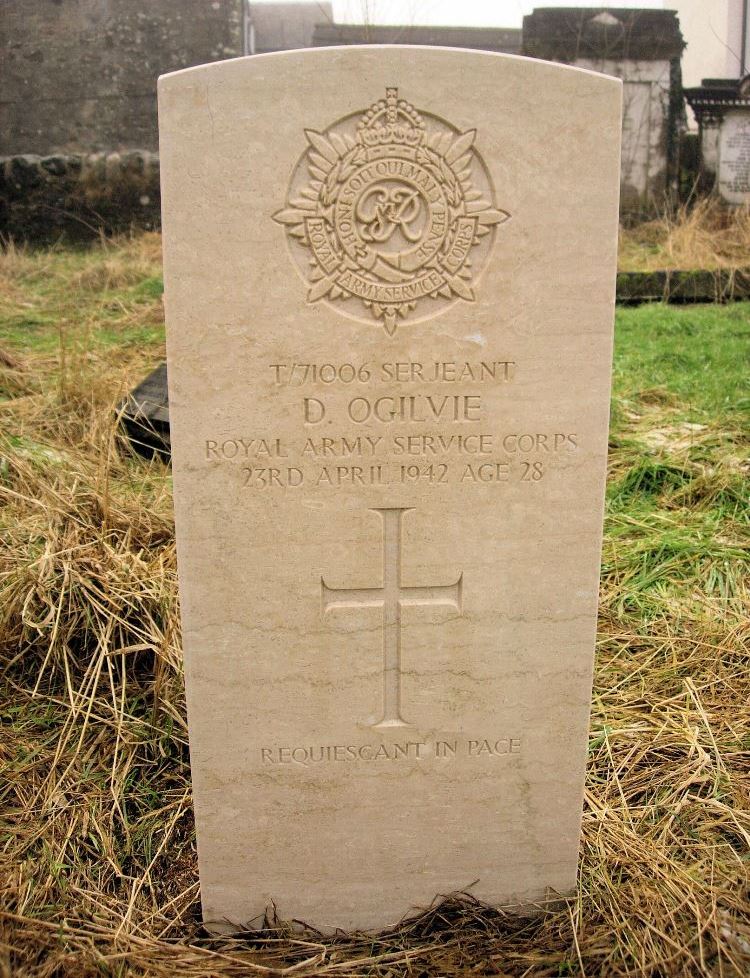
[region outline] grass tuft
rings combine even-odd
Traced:
[[[663,270],[710,270],[746,268],[750,262],[750,207],[726,208],[715,197],[705,197],[672,213],[668,212],[656,219],[628,228],[623,228],[620,233],[619,270],[627,272],[649,272]]]

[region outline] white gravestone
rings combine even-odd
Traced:
[[[216,931],[255,922],[267,907],[322,928],[379,928],[441,895],[471,886],[477,898],[502,906],[524,907],[575,889],[595,633],[608,417],[619,187],[620,82],[585,71],[507,56],[420,47],[356,47],[259,56],[177,72],[159,80],[170,400],[181,603],[201,885],[205,920]]]
[[[739,205],[747,203],[750,198],[750,111],[728,112],[721,122],[719,142],[719,172],[718,181],[720,194],[726,202]]]

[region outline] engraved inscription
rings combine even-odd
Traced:
[[[567,460],[579,451],[579,440],[576,432],[491,432],[486,430],[474,432],[366,435],[310,435],[288,440],[276,437],[235,437],[204,440],[203,455],[206,462],[237,465],[244,476],[242,486],[254,490],[295,490],[303,486],[315,490],[338,489],[349,486],[417,485],[435,487],[450,485],[505,486],[516,484],[529,489],[551,477],[560,478],[568,469]]]
[[[719,165],[719,187],[726,200],[732,203],[744,203],[750,194],[750,117],[745,113],[729,113],[722,124],[720,142]]]
[[[359,588],[331,588],[321,577],[323,615],[332,609],[358,607],[380,607],[383,612],[383,716],[375,727],[408,726],[401,716],[401,610],[403,606],[435,605],[451,607],[462,613],[462,573],[452,585],[404,586],[401,582],[401,529],[403,513],[411,511],[410,507],[370,510],[379,514],[383,523],[383,583],[381,587]]]
[[[203,457],[206,462],[236,464],[243,474],[242,487],[255,492],[296,492],[301,488],[320,491],[357,487],[420,486],[432,489],[452,485],[483,488],[494,485],[500,493],[518,485],[526,492],[576,470],[568,462],[579,452],[579,435],[562,424],[559,428],[510,430],[497,427],[492,418],[497,400],[509,398],[518,377],[524,378],[523,366],[514,359],[490,354],[485,359],[319,360],[289,355],[267,364],[266,381],[285,399],[287,411],[296,411],[300,424],[297,432],[280,438],[276,431],[238,432],[204,440]]]
[[[500,737],[495,736],[487,738],[426,741],[410,741],[387,743],[264,746],[259,749],[261,762],[264,766],[291,765],[306,767],[329,763],[350,762],[394,762],[405,760],[425,761],[431,758],[450,760],[461,758],[499,758],[522,754],[522,743],[520,738],[504,736]]]
[[[377,363],[311,363],[297,362],[273,363],[269,365],[276,386],[298,387],[320,383],[327,386],[332,385],[366,384],[379,381],[411,382],[482,383],[492,381],[507,382],[513,379],[516,365],[512,360],[489,360],[485,361],[398,361]]]
[[[345,315],[344,303],[364,306],[390,335],[406,318],[430,318],[457,300],[474,301],[474,283],[488,256],[496,226],[509,218],[509,212],[496,208],[490,176],[474,145],[476,130],[461,132],[445,121],[417,110],[390,87],[385,97],[359,116],[346,116],[322,132],[305,130],[308,146],[293,174],[286,204],[273,218],[285,227],[293,256],[308,286],[308,302],[324,301]]]

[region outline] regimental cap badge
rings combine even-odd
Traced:
[[[306,130],[308,145],[293,173],[286,206],[273,217],[285,227],[292,255],[308,286],[308,302],[323,301],[346,316],[380,322],[391,335],[400,323],[431,318],[458,300],[475,301],[474,284],[489,255],[496,227],[510,217],[507,211],[496,208],[490,176],[474,145],[477,130],[460,131],[436,116],[419,112],[393,89],[360,116],[348,116],[321,132]]]

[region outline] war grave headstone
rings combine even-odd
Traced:
[[[464,889],[490,904],[524,909],[575,888],[592,678],[607,441],[619,185],[620,82],[591,72],[520,58],[447,49],[366,46],[293,52],[224,62],[164,76],[159,87],[171,433],[188,710],[204,920],[217,932],[251,924],[268,908],[321,928],[380,928],[443,895]]]

